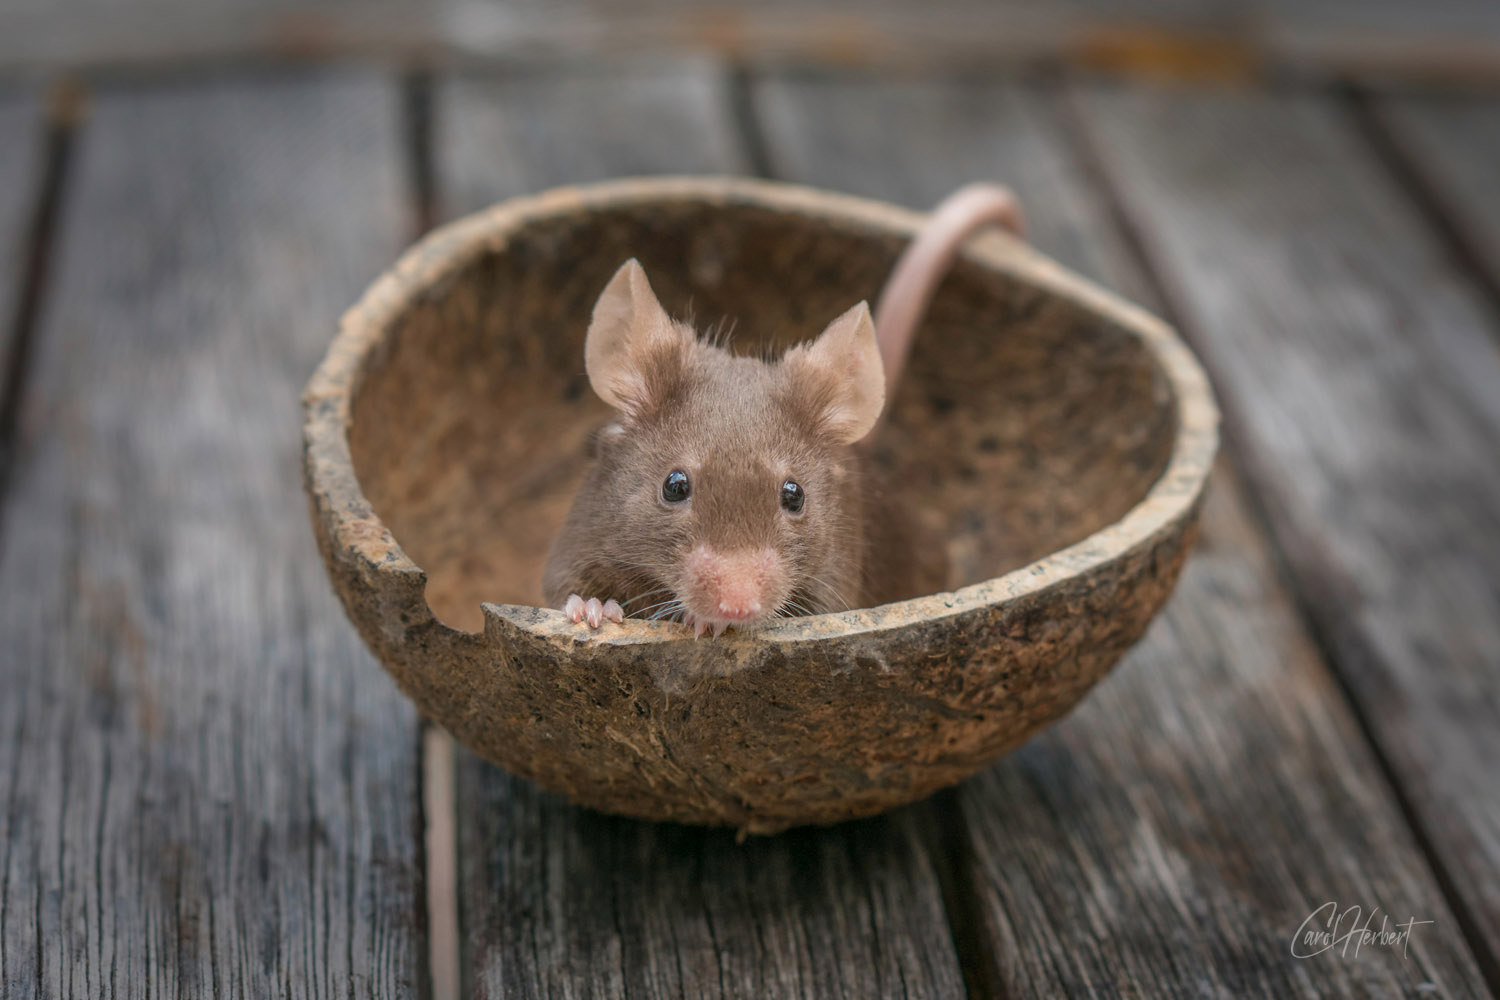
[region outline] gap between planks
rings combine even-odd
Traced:
[[[1487,248],[1479,234],[1484,222],[1470,219],[1463,206],[1463,194],[1451,191],[1431,170],[1431,160],[1442,153],[1424,146],[1422,137],[1405,128],[1378,92],[1358,84],[1349,84],[1340,91],[1343,103],[1376,157],[1423,216],[1428,225],[1439,237],[1458,268],[1466,273],[1484,293],[1493,332],[1500,333],[1500,260]]]
[[[423,725],[422,752],[423,758],[422,791],[425,822],[426,870],[431,1000],[457,1000],[460,992],[460,932],[457,887],[457,819],[455,785],[455,750],[452,738],[446,731],[430,722]]]
[[[75,132],[85,112],[85,96],[80,84],[66,77],[51,86],[41,121],[40,155],[28,200],[31,210],[18,254],[14,309],[9,319],[0,390],[0,501],[7,495],[16,447],[21,402],[25,389],[40,310],[46,297],[50,266]]]
[[[457,879],[457,812],[455,778],[455,748],[452,736],[436,724],[423,721],[421,739],[421,789],[423,812],[430,1000],[458,1000],[461,988],[460,927]],[[413,220],[414,238],[419,238],[434,226],[437,217],[433,136],[434,125],[433,77],[425,68],[413,68],[402,76],[402,130],[406,145],[406,175]]]

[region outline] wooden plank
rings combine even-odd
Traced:
[[[1500,194],[1494,183],[1500,163],[1500,100],[1493,96],[1418,96],[1389,94],[1372,100],[1370,107],[1401,160],[1400,166],[1410,172],[1457,240],[1468,264],[1480,270],[1492,296],[1500,296]]]
[[[613,819],[574,808],[463,753],[458,766],[461,900],[465,994],[485,996],[955,996],[964,992],[932,864],[910,812],[888,819],[735,845],[732,834]],[[726,118],[730,106],[723,76],[701,64],[657,64],[647,68],[611,64],[584,76],[543,75],[452,81],[439,89],[438,178],[451,213],[468,210],[538,187],[626,173],[733,171],[745,162]]]
[[[1493,321],[1470,277],[1458,270],[1340,107],[1315,96],[1088,90],[1081,101],[1109,174],[1219,383],[1229,425],[1300,593],[1446,884],[1492,985],[1500,983],[1500,612],[1500,392],[1500,358]]]
[[[328,587],[309,529],[297,471],[300,387],[331,337],[338,312],[398,249],[407,233],[395,88],[379,76],[294,74],[270,78],[215,77],[188,87],[140,87],[100,93],[76,150],[54,277],[23,410],[22,449],[5,513],[0,602],[0,809],[0,993],[9,998],[73,996],[402,996],[424,992],[425,962],[416,714],[361,646]]]
[[[44,158],[41,103],[34,91],[0,90],[0,147],[7,151],[0,159],[0,385],[6,377],[3,367],[11,357],[21,291],[30,257],[30,229],[42,188],[42,172]]]
[[[545,996],[618,997],[952,997],[965,990],[949,937],[933,865],[920,839],[918,811],[909,808],[885,818],[735,843],[733,832],[617,819],[574,807],[521,781],[479,768],[470,757],[459,777],[466,995],[502,997]]]
[[[973,899],[990,949],[984,982],[1003,995],[1273,996],[1304,995],[1412,995],[1434,984],[1443,996],[1484,995],[1484,987],[1447,905],[1382,778],[1379,766],[1274,574],[1264,540],[1249,521],[1240,482],[1224,468],[1209,495],[1201,542],[1162,618],[1109,679],[1062,723],[960,789],[959,802],[973,846]],[[1048,92],[1000,84],[782,76],[759,85],[755,97],[775,173],[924,206],[963,181],[997,178],[1015,187],[1028,214],[1034,242],[1064,262],[1155,308],[1160,304],[1087,174]],[[1297,959],[1290,948],[1303,919],[1328,901],[1435,923],[1414,928],[1409,955],[1386,947]]]

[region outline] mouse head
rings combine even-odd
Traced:
[[[585,362],[592,387],[620,416],[600,436],[593,484],[618,524],[602,557],[636,568],[642,583],[660,589],[661,608],[702,629],[757,622],[781,615],[841,610],[858,601],[862,560],[862,494],[851,446],[872,430],[884,403],[885,382],[870,309],[863,302],[837,318],[816,339],[793,348],[777,361],[738,356],[699,339],[689,326],[673,321],[654,296],[641,265],[630,259],[619,269],[598,300],[587,335]],[[651,602],[630,609],[639,615]]]

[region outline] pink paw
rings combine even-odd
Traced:
[[[580,595],[572,594],[566,600],[562,610],[573,623],[586,621],[591,628],[599,628],[606,619],[619,624],[623,621],[623,609],[617,601],[612,599],[602,602],[597,598],[584,599]]]

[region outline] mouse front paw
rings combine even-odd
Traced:
[[[586,621],[591,628],[599,628],[605,619],[618,623],[623,622],[623,609],[615,599],[609,599],[602,602],[597,598],[590,598],[586,600],[577,594],[571,594],[566,600],[562,610],[574,624]]]

